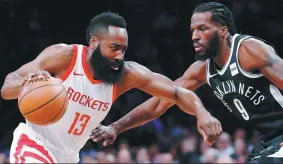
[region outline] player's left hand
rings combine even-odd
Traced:
[[[111,125],[109,126],[105,126],[101,125],[99,126],[95,129],[92,132],[90,136],[90,139],[92,139],[94,143],[95,142],[101,142],[99,141],[104,140],[103,145],[103,146],[107,146],[113,143],[117,137],[118,134],[117,133],[115,129],[115,127],[114,129]]]
[[[218,138],[222,133],[222,127],[220,121],[219,121],[208,112],[206,113],[204,113],[198,116],[197,117],[197,125],[199,133],[203,136],[204,140],[207,144],[212,145]]]

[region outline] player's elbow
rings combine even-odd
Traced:
[[[4,84],[1,89],[1,97],[5,100],[9,100],[13,99],[13,98],[10,93],[8,87]]]
[[[5,100],[11,100],[17,98],[17,95],[16,97],[14,91],[13,93],[14,87],[11,86],[11,80],[14,80],[10,77],[13,75],[9,74],[8,74],[5,79],[5,81],[1,89],[1,97]]]
[[[10,100],[9,95],[6,89],[5,88],[4,84],[1,89],[1,97],[5,100]]]

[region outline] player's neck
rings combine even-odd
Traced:
[[[229,59],[231,49],[228,43],[228,40],[225,40],[222,44],[221,42],[219,54],[217,56],[213,57],[213,61],[221,68],[226,64]]]

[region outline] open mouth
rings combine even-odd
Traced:
[[[114,65],[110,67],[112,68],[112,69],[116,71],[120,68],[119,67],[118,65]]]

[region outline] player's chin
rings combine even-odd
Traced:
[[[204,61],[208,59],[208,56],[204,54],[200,53],[201,54],[197,53],[195,55],[195,59],[200,61]]]

